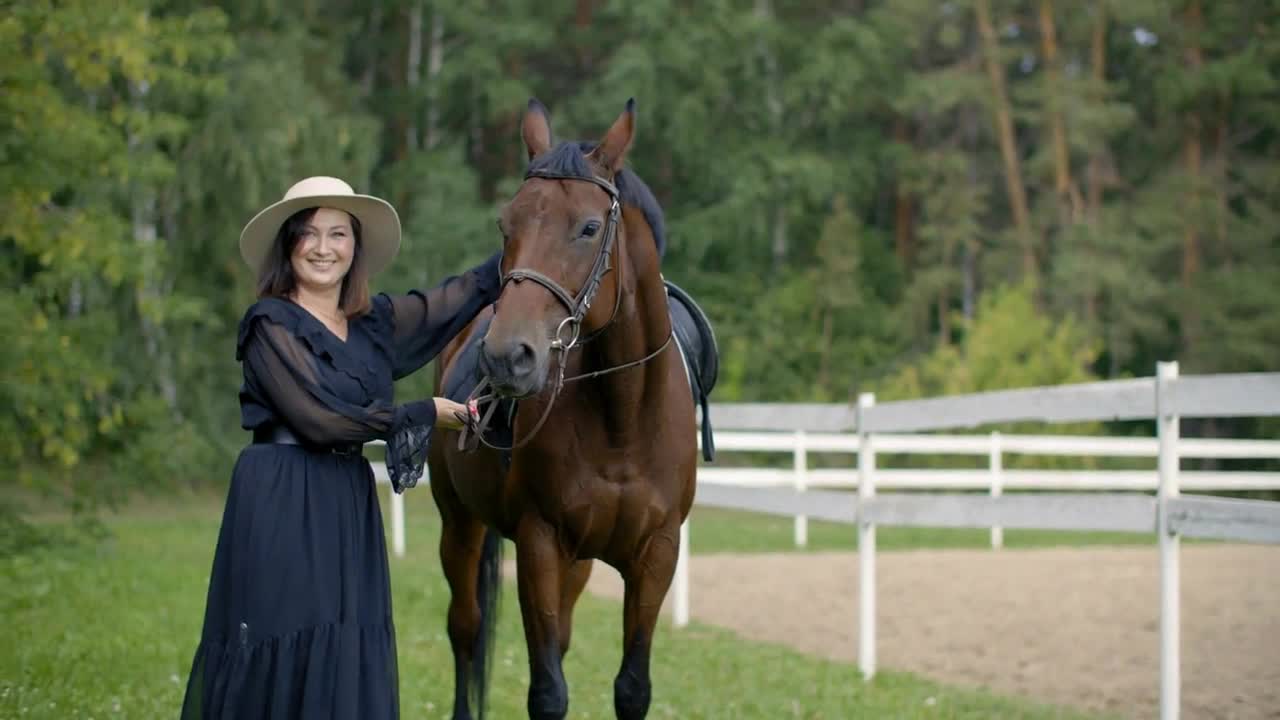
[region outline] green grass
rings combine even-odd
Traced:
[[[202,501],[184,506],[146,507],[109,520],[113,538],[99,544],[37,551],[0,560],[0,605],[7,627],[0,648],[0,718],[159,718],[176,716],[199,631],[220,509]],[[743,640],[724,630],[696,624],[680,632],[663,623],[654,644],[652,718],[1073,718],[1090,716],[975,691],[945,687],[907,674],[883,672],[870,684],[859,681],[853,666],[808,657],[781,647]],[[452,695],[452,666],[443,623],[448,594],[436,557],[437,524],[426,492],[410,495],[409,555],[392,559],[393,589],[398,634],[402,711],[405,718],[447,718]],[[612,718],[612,682],[620,657],[620,604],[586,595],[576,614],[574,645],[565,663],[573,718]],[[493,715],[502,718],[522,717],[527,685],[527,668],[514,591],[510,586],[504,596],[493,682]],[[726,515],[719,516],[724,540],[758,534]],[[709,516],[697,527],[715,527]]]

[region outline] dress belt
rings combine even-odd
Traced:
[[[360,455],[363,449],[361,443],[346,443],[330,445],[316,445],[305,441],[296,435],[286,426],[278,424],[273,424],[255,428],[253,434],[253,443],[258,444],[282,444],[299,446],[312,451],[344,455]]]

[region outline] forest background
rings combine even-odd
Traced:
[[[44,496],[82,510],[140,491],[223,484],[246,433],[238,427],[233,332],[254,291],[236,248],[242,223],[304,175],[333,174],[396,204],[406,231],[403,251],[375,291],[424,288],[487,257],[499,245],[495,211],[519,183],[525,162],[517,124],[529,96],[547,103],[559,138],[595,139],[632,96],[638,103],[638,135],[629,160],[664,205],[670,240],[663,274],[695,295],[715,324],[723,361],[713,401],[846,402],[867,389],[886,399],[1151,375],[1158,360],[1178,360],[1185,375],[1280,369],[1280,165],[1280,4],[1273,0],[825,0],[573,1],[313,0],[4,0],[0,17],[0,320],[0,406],[1,516],[16,520],[23,496]],[[1186,435],[1277,437],[1275,422],[1187,423]],[[399,385],[401,402],[432,392],[428,371]],[[1149,426],[1073,429],[1150,434]]]

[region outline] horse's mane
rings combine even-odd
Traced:
[[[659,257],[664,257],[666,244],[664,212],[650,189],[638,175],[624,166],[612,179],[619,192],[621,203],[640,209],[651,229]],[[594,175],[586,156],[596,147],[594,142],[565,141],[532,160],[527,172],[548,172],[554,174],[591,179]]]

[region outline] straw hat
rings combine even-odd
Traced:
[[[401,229],[398,214],[388,202],[372,196],[356,194],[348,183],[335,177],[313,176],[302,180],[291,186],[282,199],[259,212],[243,229],[240,239],[240,252],[245,261],[257,274],[267,259],[281,225],[292,215],[300,210],[311,207],[328,207],[343,210],[357,218],[361,224],[362,255],[367,273],[372,275],[386,268],[398,252],[401,239]]]

